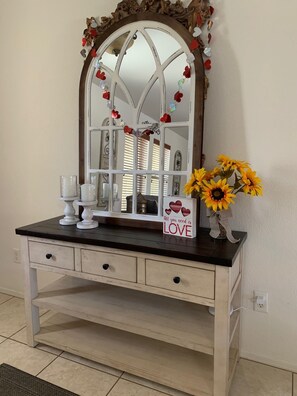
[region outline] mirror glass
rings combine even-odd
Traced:
[[[187,61],[190,53],[188,47],[178,34],[166,25],[158,24],[152,21],[140,21],[123,27],[111,35],[98,49],[97,56],[91,61],[87,83],[87,99],[88,113],[85,140],[88,148],[85,163],[86,180],[96,185],[98,202],[95,214],[140,218],[149,216],[160,221],[162,214],[163,195],[184,195],[183,187],[192,168],[193,126],[193,107],[191,103],[195,94],[195,70]],[[184,75],[185,67],[191,67],[191,75],[187,79]]]

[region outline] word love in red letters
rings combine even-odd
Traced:
[[[173,222],[169,223],[164,223],[163,233],[164,232],[166,234],[182,236],[191,237],[192,233],[192,225],[188,224],[181,224]]]

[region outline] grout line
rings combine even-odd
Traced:
[[[118,377],[116,381],[112,387],[111,388],[106,395],[106,396],[110,395],[110,393],[114,388],[119,381],[121,377],[122,376]]]
[[[168,396],[174,396],[171,394],[166,392],[153,387],[152,385],[150,386],[149,384],[145,385],[146,384],[141,384],[137,382],[132,379],[120,378],[123,379],[125,381],[135,384],[139,386],[147,388]],[[139,378],[141,378],[145,380],[145,378],[141,377]],[[160,384],[160,385],[165,386],[165,385]],[[185,396],[187,395],[185,392]],[[122,376],[124,374],[123,372]],[[156,383],[157,385],[159,384],[157,383]],[[129,374],[128,372],[127,374]]]
[[[11,337],[12,337],[18,333],[19,332],[25,329],[26,327],[26,325],[25,325],[22,327],[14,333],[9,336],[8,338],[11,339]],[[17,341],[15,340],[13,339],[13,341]]]
[[[262,365],[266,366],[279,370],[291,373],[294,373],[294,371],[285,369],[283,368],[277,367],[270,364],[264,363],[250,359],[242,357],[240,357],[240,359],[248,361],[253,363]]]
[[[14,296],[9,296],[11,297],[6,300],[0,303],[0,305],[2,305],[14,298]],[[3,293],[2,292],[2,294],[3,294]]]
[[[47,368],[56,360],[58,360],[56,359],[60,356],[54,355],[57,357],[54,359],[47,365],[39,372],[36,374],[36,378],[37,377]]]

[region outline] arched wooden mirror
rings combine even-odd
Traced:
[[[184,8],[179,0],[173,5],[169,1],[153,0],[145,0],[139,5],[135,0],[123,0],[117,7],[111,18],[103,18],[100,26],[92,17],[88,22],[88,28],[85,32],[85,38],[93,47],[85,61],[80,82],[80,183],[95,183],[98,196],[98,204],[94,211],[95,216],[99,216],[101,222],[160,228],[162,220],[163,196],[172,194],[177,179],[180,185],[179,194],[183,194],[183,186],[192,170],[201,166],[205,80],[201,48],[191,52],[192,34],[198,14],[201,21],[205,22],[209,15],[208,1],[193,1],[188,8]],[[176,154],[177,150],[183,160],[176,168]]]

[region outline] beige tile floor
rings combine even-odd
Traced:
[[[186,394],[103,365],[98,364],[44,345],[39,345],[35,348],[31,348],[26,345],[26,337],[24,311],[24,303],[22,299],[0,293],[0,364],[4,362],[45,380],[83,396],[173,396],[187,396]],[[241,359],[237,368],[229,396],[297,396],[297,374],[250,361]],[[47,317],[48,313],[42,312],[41,322]]]

